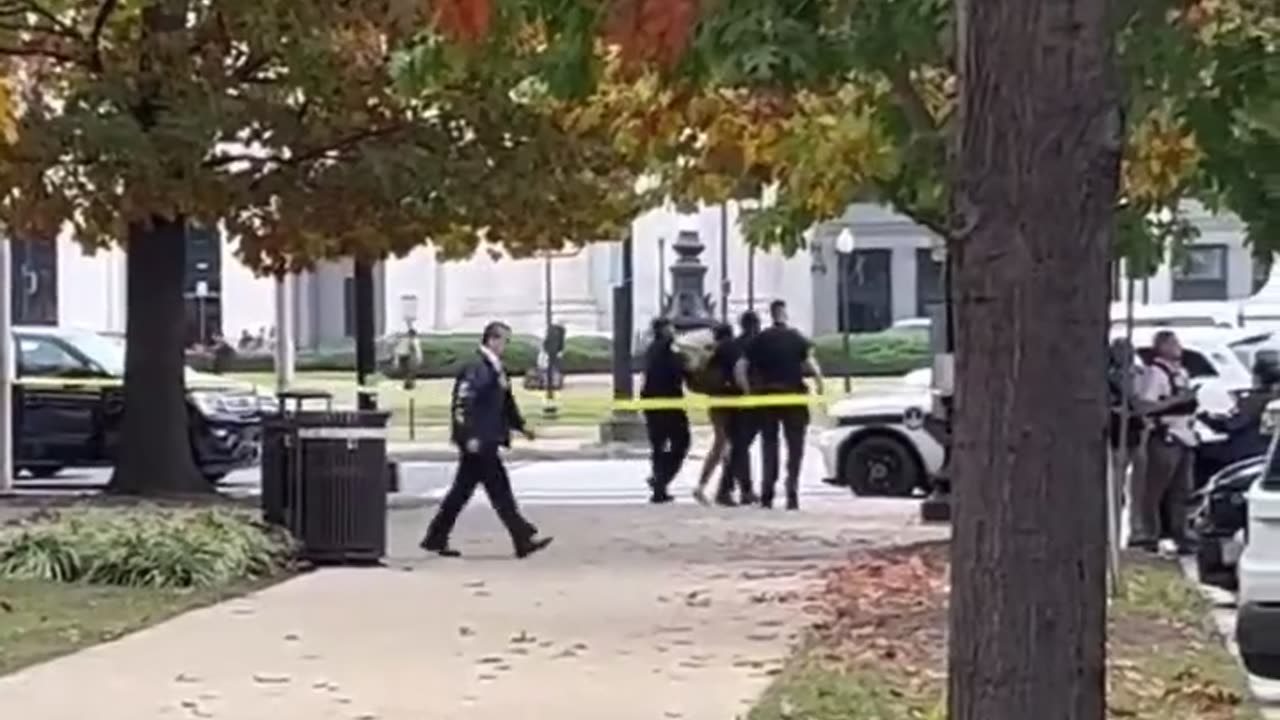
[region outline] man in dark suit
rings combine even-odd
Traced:
[[[673,501],[669,488],[685,461],[691,444],[691,430],[685,409],[644,410],[647,433],[651,448],[652,477],[648,480],[652,492],[650,502],[656,505]],[[658,318],[652,321],[652,341],[646,352],[644,378],[640,398],[677,400],[684,397],[684,386],[689,374],[683,358],[673,347],[675,337],[673,325],[667,318]]]
[[[492,506],[510,534],[517,557],[523,558],[545,548],[553,539],[549,537],[538,538],[537,529],[522,517],[518,509],[510,481],[500,455],[500,449],[509,446],[513,429],[533,440],[533,433],[527,428],[512,394],[509,382],[500,360],[511,333],[509,326],[499,322],[493,322],[485,327],[477,356],[463,367],[455,381],[452,397],[452,441],[460,448],[460,460],[454,481],[429,526],[420,547],[448,558],[461,555],[449,545],[449,537],[458,517],[478,486],[483,486]]]

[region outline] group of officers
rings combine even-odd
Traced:
[[[646,353],[642,399],[669,401],[669,406],[644,411],[652,453],[651,502],[671,502],[670,487],[686,459],[691,442],[690,425],[683,401],[686,385],[718,397],[806,394],[805,374],[813,374],[819,394],[824,383],[809,340],[788,325],[786,303],[777,300],[770,305],[771,326],[764,329],[755,313],[749,311],[741,316],[741,333],[737,336],[725,325],[714,329],[715,347],[704,368],[676,348],[674,327],[666,318],[653,321],[653,340]],[[512,333],[509,325],[494,321],[485,327],[476,355],[463,366],[454,383],[451,399],[451,440],[461,451],[457,474],[419,544],[423,550],[446,557],[461,556],[449,540],[460,513],[478,488],[482,488],[510,536],[516,557],[525,558],[547,547],[552,542],[520,513],[501,454],[515,432],[534,438],[519,410],[501,359]],[[716,408],[710,412],[716,438],[695,495],[707,503],[706,488],[717,465],[724,468],[714,500],[722,505],[751,504],[773,507],[780,466],[779,432],[787,445],[785,500],[787,509],[799,508],[799,478],[809,417],[808,399],[756,408]],[[764,475],[758,497],[750,478],[750,447],[757,435],[761,438]]]
[[[716,398],[739,398],[747,396],[807,395],[806,375],[813,375],[817,392],[821,395],[824,382],[809,339],[788,324],[787,305],[781,299],[770,304],[770,326],[764,329],[756,312],[742,313],[737,337],[729,325],[713,327],[713,351],[704,365],[676,347],[675,327],[666,317],[652,321],[652,341],[646,353],[641,399],[660,406],[643,410],[651,452],[650,502],[657,504],[672,502],[670,487],[685,462],[691,442],[690,423],[683,401],[686,386]],[[709,413],[715,439],[705,460],[694,496],[700,503],[711,503],[706,491],[718,466],[722,470],[713,502],[726,506],[758,504],[766,509],[774,506],[781,466],[779,437],[786,443],[785,505],[788,510],[799,509],[799,478],[810,417],[807,397],[798,397],[794,403],[712,407]],[[758,495],[751,480],[750,449],[756,437],[761,438],[763,475]]]
[[[1112,342],[1108,378],[1111,407],[1109,429],[1113,476],[1117,479],[1117,507],[1124,507],[1127,495],[1130,522],[1129,547],[1154,552],[1162,540],[1171,541],[1180,555],[1193,552],[1194,544],[1188,533],[1187,502],[1194,485],[1197,465],[1216,468],[1265,452],[1268,439],[1262,432],[1262,416],[1268,403],[1280,396],[1280,363],[1274,353],[1259,352],[1253,367],[1254,388],[1238,398],[1236,410],[1224,416],[1200,411],[1197,390],[1183,361],[1183,348],[1175,332],[1163,329],[1154,336],[1150,363],[1138,364],[1132,347],[1123,339]],[[1197,421],[1227,436],[1227,441],[1203,448],[1194,427]],[[1129,406],[1126,425],[1124,405]]]

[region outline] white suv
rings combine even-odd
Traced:
[[[1238,565],[1239,584],[1237,630],[1237,640],[1244,663],[1251,673],[1264,678],[1280,680],[1280,454],[1277,450],[1280,438],[1280,400],[1268,406],[1267,413],[1272,426],[1272,441],[1267,462],[1267,469],[1260,481],[1255,483],[1247,495],[1247,516],[1246,544]]]

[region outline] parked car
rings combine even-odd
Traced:
[[[1237,304],[1229,302],[1197,301],[1176,301],[1167,303],[1134,304],[1133,309],[1133,319],[1135,327],[1188,329],[1193,328],[1234,328],[1240,326],[1240,309]],[[1122,329],[1128,321],[1128,308],[1125,302],[1111,303],[1110,316],[1113,331]]]
[[[1219,471],[1191,498],[1192,510],[1190,523],[1198,539],[1196,559],[1199,579],[1203,583],[1232,591],[1238,588],[1238,561],[1243,550],[1247,523],[1247,495],[1255,482],[1262,476],[1266,466],[1266,456],[1256,456],[1235,463]]]
[[[942,467],[945,449],[923,428],[924,416],[932,405],[931,370],[926,368],[905,375],[899,384],[873,396],[846,398],[835,403],[828,411],[834,426],[820,432],[817,444],[825,466],[827,483],[848,488],[856,495],[883,496],[908,496],[927,489],[929,479]]]
[[[1248,515],[1245,536],[1245,546],[1238,563],[1239,589],[1238,597],[1237,640],[1244,664],[1251,673],[1266,678],[1280,680],[1280,454],[1277,450],[1280,434],[1280,401],[1272,403],[1267,410],[1273,437],[1261,479],[1252,485],[1246,497]]]
[[[13,331],[17,377],[14,399],[14,433],[15,467],[38,478],[52,477],[68,466],[111,465],[116,452],[123,409],[124,342],[93,331],[43,327],[16,327]],[[191,448],[198,469],[213,482],[233,470],[253,465],[259,458],[261,416],[275,400],[260,394],[254,386],[186,370]]]
[[[853,397],[836,402],[828,411],[834,426],[819,432],[818,443],[828,483],[848,488],[856,495],[905,497],[928,489],[931,479],[943,465],[944,449],[923,427],[925,416],[932,406],[932,371],[927,368],[905,375],[900,383],[875,395]],[[1202,411],[1228,414],[1235,406],[1235,396],[1253,385],[1250,372],[1232,350],[1221,330],[1178,331],[1184,345],[1184,361],[1197,388]],[[1133,334],[1139,355],[1149,362],[1151,356],[1150,345],[1157,328],[1140,328]],[[1226,437],[1199,423],[1196,430],[1203,443],[1221,443]]]

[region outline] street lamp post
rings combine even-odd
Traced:
[[[731,290],[731,284],[728,274],[728,207],[727,202],[721,204],[720,211],[720,314],[722,323],[729,324],[729,306]]]
[[[665,280],[666,270],[665,254],[666,246],[666,241],[665,237],[659,237],[658,242],[658,303],[657,305],[659,313],[664,308],[666,301],[666,284]]]
[[[844,377],[844,390],[846,394],[850,394],[852,390],[851,381],[851,374],[849,370],[850,354],[849,320],[847,309],[847,261],[854,251],[856,243],[852,232],[847,226],[842,228],[836,239],[835,248],[838,255],[838,275],[837,279],[838,309],[838,322],[842,336],[842,345],[845,362]]]
[[[555,418],[558,414],[558,408],[556,404],[554,379],[555,371],[555,363],[550,351],[545,345],[547,344],[544,337],[544,352],[546,356],[545,391],[543,413],[546,418]],[[553,252],[547,251],[545,258],[544,271],[545,337],[550,337],[554,321],[553,310]]]

